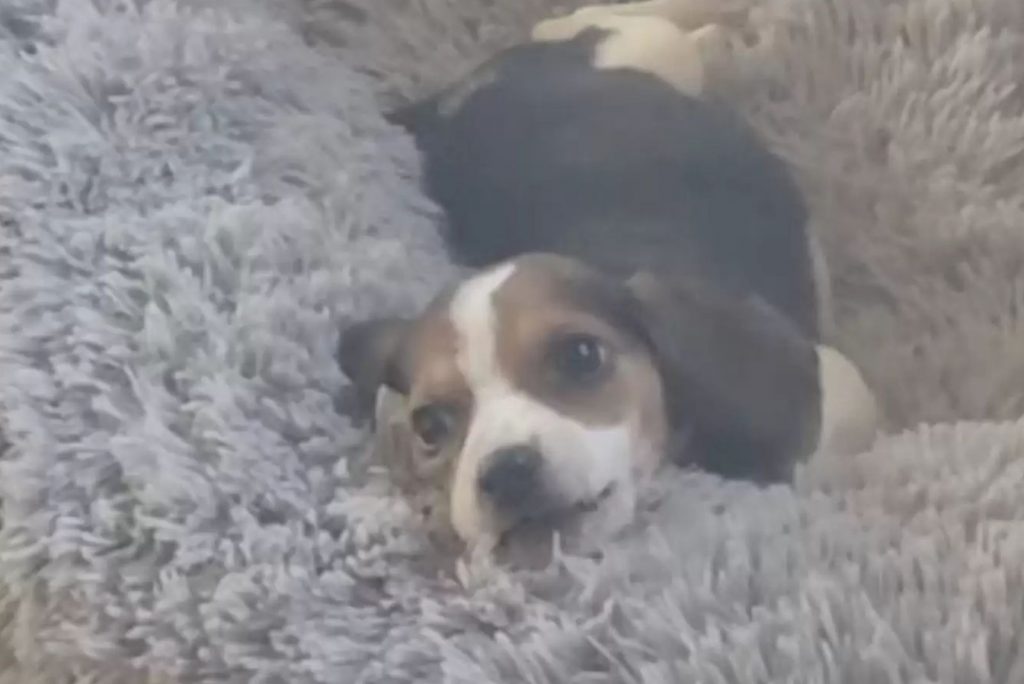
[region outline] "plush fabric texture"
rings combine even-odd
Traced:
[[[1024,5],[1018,0],[762,0],[747,70],[720,83],[720,94],[745,112],[798,171],[831,262],[837,301],[835,342],[857,360],[880,391],[892,425],[872,451],[845,460],[822,453],[802,470],[795,487],[759,489],[694,473],[666,474],[634,530],[596,559],[564,556],[542,573],[471,565],[463,588],[441,571],[412,515],[365,457],[370,436],[350,416],[334,354],[339,326],[358,317],[413,310],[454,274],[437,237],[440,216],[418,190],[416,150],[380,116],[384,107],[447,82],[553,9],[541,0],[181,0],[6,0],[0,9],[0,425],[7,445],[0,463],[0,683],[279,682],[613,683],[734,682],[1024,682],[1024,161]]]

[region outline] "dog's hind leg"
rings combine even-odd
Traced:
[[[639,14],[617,15],[601,12],[592,15],[582,24],[564,24],[558,19],[538,24],[534,29],[533,40],[537,42],[558,42],[571,40],[584,30],[597,30],[605,34],[593,49],[592,64],[597,69],[625,69],[647,73],[667,83],[675,89],[692,97],[701,97],[705,95],[712,66],[718,68],[732,60],[734,49],[740,39],[737,33],[718,24],[709,24],[690,32],[684,31],[676,24],[658,16]]]
[[[592,28],[611,18],[644,16],[666,20],[685,32],[693,31],[712,24],[738,28],[745,26],[751,6],[750,0],[643,0],[639,2],[632,2],[583,6],[567,15],[544,20],[535,25],[533,32],[534,39],[554,40],[571,38],[588,28]]]

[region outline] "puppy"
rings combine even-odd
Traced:
[[[552,530],[587,548],[626,526],[635,513],[638,486],[667,458],[727,476],[774,483],[790,478],[794,464],[818,449],[864,449],[874,436],[877,416],[874,400],[857,369],[838,352],[820,343],[819,309],[805,206],[789,171],[736,116],[704,97],[709,55],[730,35],[730,6],[716,0],[653,0],[634,4],[593,7],[537,25],[531,41],[503,52],[449,90],[396,113],[394,119],[412,132],[423,154],[426,187],[448,216],[448,243],[458,260],[481,271],[440,294],[417,318],[364,321],[343,331],[340,364],[368,403],[382,386],[397,395],[412,436],[407,455],[393,469],[397,481],[463,544],[490,548],[526,530]]]

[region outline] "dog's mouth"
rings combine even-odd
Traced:
[[[538,535],[553,532],[569,535],[579,532],[580,524],[584,518],[599,511],[615,492],[616,484],[610,483],[594,496],[580,500],[568,505],[545,509],[522,516],[507,528],[501,536],[499,546],[506,546],[514,538],[532,538]]]

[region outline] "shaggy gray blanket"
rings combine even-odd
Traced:
[[[437,239],[438,214],[417,190],[417,156],[409,140],[381,120],[381,108],[443,83],[551,10],[542,0],[178,0],[7,0],[0,5],[0,420],[8,446],[0,462],[0,682],[6,684],[178,682],[349,683],[852,682],[1024,683],[1024,168],[1024,4],[1017,0],[763,0],[748,72],[719,86],[798,170],[831,262],[837,301],[835,342],[863,365],[885,403],[892,427],[871,452],[842,460],[823,453],[802,470],[795,487],[761,489],[691,473],[666,475],[647,514],[600,559],[560,556],[546,571],[527,573],[473,565],[464,588],[439,569],[412,517],[365,457],[369,435],[346,417],[345,384],[333,357],[338,328],[352,318],[413,309],[453,274]]]

